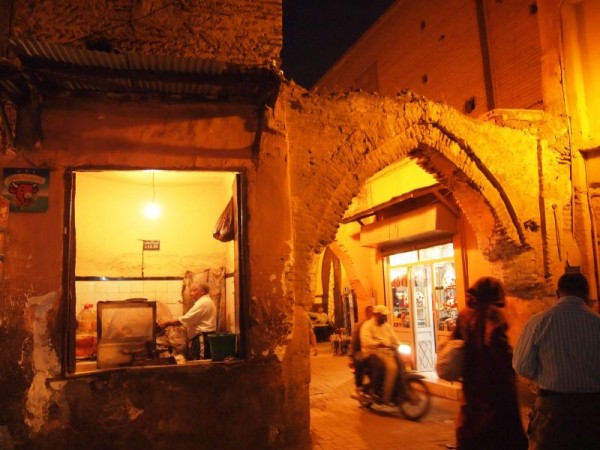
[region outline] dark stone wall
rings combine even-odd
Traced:
[[[281,0],[264,1],[248,0],[138,0],[134,1],[114,0],[93,1],[77,0],[66,2],[58,0],[27,1],[15,0],[13,17],[10,29],[10,38],[34,39],[57,44],[66,44],[104,51],[127,52],[139,52],[149,54],[168,54],[186,57],[215,59],[238,64],[279,66],[282,43],[282,10]]]

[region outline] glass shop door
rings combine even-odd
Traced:
[[[415,312],[414,324],[415,328],[414,345],[416,368],[419,371],[429,371],[434,370],[435,364],[435,334],[433,322],[431,279],[431,265],[422,264],[410,267],[411,277],[411,293],[413,309]]]
[[[392,268],[388,271],[392,295],[392,325],[397,334],[400,341],[410,345],[413,350],[412,355],[412,367],[419,371],[426,371],[433,370],[435,359],[435,332],[433,324],[432,292],[431,283],[431,264],[420,264]]]
[[[384,281],[386,285],[386,298],[392,312],[392,325],[400,341],[410,345],[412,349],[412,367],[418,371],[434,371],[437,347],[450,336],[455,326],[458,313],[455,299],[456,295],[456,275],[454,269],[454,255],[452,243],[392,254],[384,258]]]
[[[384,272],[386,279],[386,285],[391,287],[391,297],[392,325],[401,343],[408,344],[413,349],[415,349],[412,319],[412,312],[411,299],[409,285],[409,266],[402,266],[390,268]],[[414,359],[414,350],[411,359],[411,366],[413,369],[416,365]]]
[[[433,264],[434,276],[434,290],[436,333],[436,347],[438,347],[450,338],[455,327],[458,314],[458,308],[456,300],[456,276],[453,261],[441,261]]]

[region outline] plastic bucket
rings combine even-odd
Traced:
[[[236,351],[236,334],[230,333],[220,333],[218,334],[209,334],[208,337],[210,347],[211,355],[213,361],[223,361],[226,357],[235,355]]]

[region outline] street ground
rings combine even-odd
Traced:
[[[354,391],[353,375],[348,366],[348,356],[333,356],[330,342],[318,343],[319,354],[311,357],[311,368],[312,378],[310,388],[311,436],[314,450],[388,450],[401,448],[405,450],[437,450],[454,448],[454,428],[459,406],[458,401],[432,396],[432,409],[420,422],[414,422],[404,419],[396,409],[375,406],[370,410],[361,407],[349,397]]]

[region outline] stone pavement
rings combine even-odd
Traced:
[[[437,450],[454,448],[454,428],[459,406],[458,401],[432,396],[432,407],[429,413],[419,422],[408,421],[401,416],[397,409],[375,406],[370,410],[361,407],[349,397],[354,390],[353,374],[348,367],[348,358],[344,356],[333,356],[330,343],[318,343],[319,354],[311,357],[311,368],[312,378],[310,388],[311,430],[312,446],[313,450],[337,450],[341,449],[356,450],[388,450],[401,448],[405,450]]]

